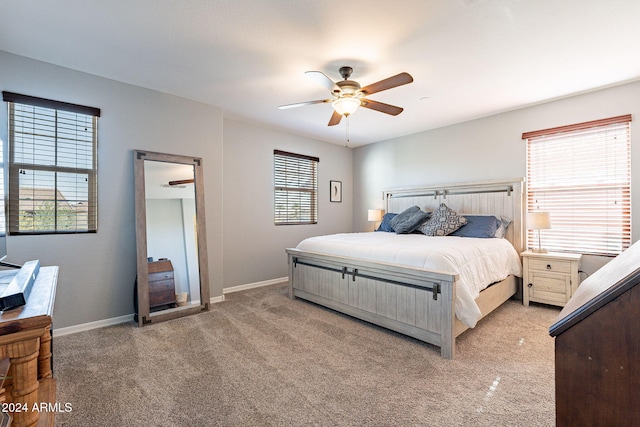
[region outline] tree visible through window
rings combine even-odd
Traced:
[[[631,241],[630,144],[630,114],[606,119],[532,132],[524,133],[522,137],[527,142],[527,207],[529,212],[542,211],[550,212],[552,228],[541,233],[542,246],[551,250],[615,256],[628,247]],[[533,232],[529,230],[528,241],[532,243]]]
[[[274,220],[276,225],[311,224],[317,224],[317,170],[318,158],[304,155],[274,150]]]
[[[9,105],[9,160],[8,229],[10,234],[29,234],[95,232],[97,228],[97,119],[100,115],[99,109],[12,93],[3,91],[3,98]]]

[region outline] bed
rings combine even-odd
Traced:
[[[524,244],[523,209],[523,179],[402,188],[383,191],[384,211],[399,213],[415,205],[424,211],[435,211],[442,203],[462,215],[491,215],[512,220],[503,238],[485,239],[461,237],[429,237],[418,234],[397,235],[383,232],[355,233],[318,237],[307,239],[294,248],[287,249],[289,268],[289,296],[306,300],[440,347],[442,357],[452,359],[455,355],[455,338],[514,295],[519,288],[521,271],[519,256]],[[470,246],[472,252],[485,252],[484,243],[496,245],[511,256],[510,267],[488,283],[476,283],[479,271],[448,265],[447,260],[451,258],[467,258],[462,246]],[[444,255],[427,255],[434,262],[425,262],[409,244],[417,243],[422,245],[431,240],[448,248]],[[455,313],[461,311],[461,305],[472,305],[476,313],[461,313],[461,319]],[[384,248],[381,255],[372,249],[378,246]],[[480,269],[491,270],[496,264],[490,264]]]

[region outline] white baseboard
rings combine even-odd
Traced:
[[[53,329],[53,338],[57,337],[105,327],[133,321],[133,314],[118,317],[96,321],[68,327]],[[264,281],[241,285],[223,289],[223,295],[210,298],[210,303],[213,304],[225,301],[225,294],[241,291],[286,282],[289,277],[283,277]]]
[[[242,285],[235,286],[223,289],[223,294],[226,294],[255,288],[272,285],[282,283],[288,281],[288,277],[283,277],[281,278],[271,279],[269,280]]]
[[[62,336],[95,329],[133,321],[133,314],[107,319],[62,328],[53,328],[53,337]]]
[[[213,304],[221,302],[223,302],[225,299],[224,295],[220,295],[222,296],[215,297],[211,297],[210,299],[210,303]]]

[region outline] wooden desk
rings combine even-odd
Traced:
[[[0,359],[8,357],[10,361],[9,377],[5,383],[6,394],[5,398],[7,403],[15,403],[28,410],[11,413],[13,427],[40,426],[54,425],[54,412],[31,411],[33,407],[41,402],[55,403],[55,381],[52,375],[51,333],[52,317],[58,273],[58,267],[41,267],[25,306],[0,314]]]

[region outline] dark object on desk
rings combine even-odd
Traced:
[[[556,426],[576,425],[585,426],[613,425],[618,426],[640,425],[640,357],[640,335],[638,328],[640,317],[640,243],[636,243],[583,281],[549,330],[551,336],[555,336]]]
[[[25,305],[40,269],[40,264],[38,260],[34,260],[24,264],[11,281],[8,286],[4,289],[0,295],[0,311],[4,311]]]

